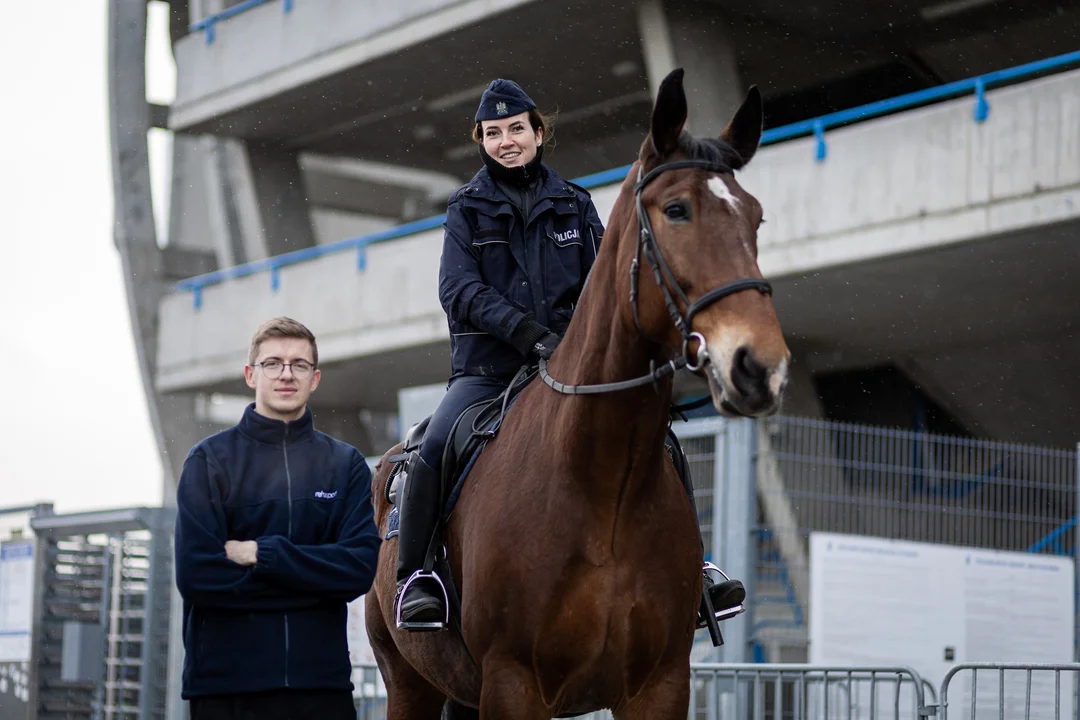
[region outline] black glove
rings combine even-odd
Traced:
[[[553,331],[528,317],[518,325],[511,337],[511,345],[524,356],[531,358],[549,359],[560,339]]]
[[[535,343],[532,350],[532,354],[541,359],[549,360],[560,341],[560,337],[553,332],[549,331]]]

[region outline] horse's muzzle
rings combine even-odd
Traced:
[[[771,415],[779,409],[782,395],[787,383],[787,359],[783,358],[771,367],[758,360],[749,346],[743,344],[727,357],[719,358],[711,357],[706,369],[706,377],[709,383],[714,405],[722,414],[736,416],[759,417]]]

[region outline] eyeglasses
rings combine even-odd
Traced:
[[[259,363],[254,363],[255,366],[261,367],[263,372],[268,378],[275,379],[281,376],[284,367],[290,367],[292,375],[295,379],[302,380],[308,378],[314,370],[313,365],[307,361],[301,360],[290,363],[284,363],[279,360],[272,359]]]

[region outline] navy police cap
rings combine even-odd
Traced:
[[[479,123],[486,120],[494,120],[512,116],[535,109],[536,105],[517,83],[504,79],[493,80],[483,94],[475,118],[475,122]]]

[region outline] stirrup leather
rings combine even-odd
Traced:
[[[395,601],[395,619],[397,628],[403,630],[443,630],[449,625],[449,606],[448,595],[444,584],[440,577],[434,572],[425,572],[421,569],[413,572],[405,582],[399,587]],[[445,616],[442,621],[430,622],[419,622],[403,621],[402,616],[403,599],[410,586],[416,581],[429,579],[437,583],[442,595],[442,599]]]
[[[744,601],[730,608],[716,610],[714,614],[717,621],[725,620],[738,615],[742,613],[746,610]],[[703,572],[715,571],[723,577],[725,581],[731,581],[730,577],[714,564],[710,562],[706,562],[703,567]]]

